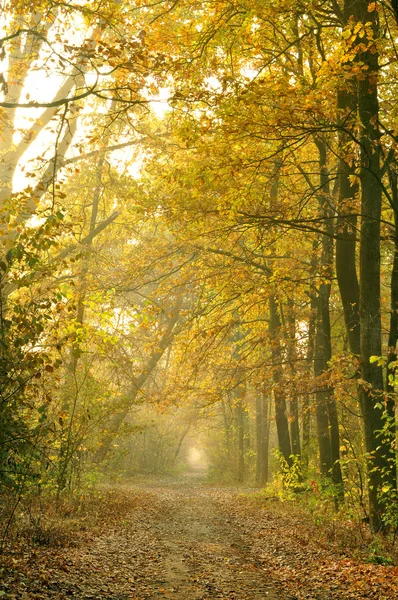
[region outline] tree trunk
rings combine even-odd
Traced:
[[[355,205],[355,198],[358,191],[358,185],[349,181],[352,170],[348,162],[351,159],[343,154],[352,139],[344,129],[356,126],[357,95],[355,90],[340,88],[338,92],[338,107],[341,120],[344,125],[339,130],[339,142],[340,156],[338,166],[338,205],[337,210],[338,214],[336,232],[336,275],[343,307],[344,319],[350,351],[358,357],[360,353],[360,329],[359,306],[359,285],[356,266],[356,253],[357,219]],[[344,84],[352,87],[352,82]]]
[[[268,397],[266,393],[263,391],[256,396],[256,447],[257,451],[256,458],[256,481],[258,486],[262,487],[267,483],[268,479],[269,453],[269,436],[270,418],[269,411],[270,405]]]
[[[311,427],[311,400],[312,396],[308,390],[305,390],[302,406],[302,462],[304,473],[308,471],[309,461],[309,454]],[[312,374],[315,346],[316,327],[317,315],[317,296],[315,291],[311,288],[309,293],[310,297],[310,313],[308,323],[308,338],[306,356],[307,368]],[[318,246],[318,241],[313,241],[313,255],[311,261],[311,281],[315,279],[317,261],[316,254]]]
[[[372,526],[375,531],[383,530],[383,513],[386,505],[380,495],[383,485],[388,485],[396,489],[396,480],[394,459],[389,438],[378,433],[384,428],[383,387],[383,375],[381,366],[376,362],[371,362],[371,356],[382,356],[380,274],[380,222],[382,198],[380,157],[379,150],[380,133],[378,127],[379,106],[377,93],[378,89],[377,83],[379,66],[376,45],[366,49],[358,55],[358,60],[368,68],[362,72],[358,85],[358,109],[361,128],[361,173],[361,208],[362,222],[360,240],[360,314],[361,339],[360,348],[362,384],[361,394],[364,422],[366,451],[368,456],[368,468],[370,516]],[[367,0],[359,0],[354,5],[354,16],[362,23],[370,23],[375,41],[379,38],[378,11],[369,12]]]
[[[315,397],[316,401],[316,415],[320,468],[321,474],[325,477],[329,477],[333,466],[329,425],[328,405],[332,390],[322,383],[317,385]],[[328,296],[320,290],[317,301],[317,328],[315,345],[314,364],[314,374],[316,378],[321,377],[328,368],[328,347],[330,340],[328,329],[328,323],[330,327],[328,304]],[[325,312],[325,304],[328,308]],[[320,384],[320,389],[317,388]],[[320,287],[327,287],[326,285]]]
[[[284,313],[282,305],[280,305],[280,313],[282,318],[284,335],[286,347],[287,357],[292,377],[292,381],[295,381],[296,373],[296,326],[294,310],[294,301],[290,297],[287,302],[286,319]],[[290,432],[292,454],[299,457],[301,456],[300,439],[299,414],[297,394],[295,387],[289,391],[289,410]]]
[[[105,459],[120,428],[132,407],[139,393],[151,375],[165,351],[172,342],[176,334],[175,327],[179,319],[181,303],[183,299],[179,298],[166,324],[165,332],[151,355],[143,366],[141,373],[135,380],[129,396],[126,400],[126,407],[122,410],[111,417],[110,422],[107,428],[107,432],[101,444],[95,455],[94,460],[97,464]]]
[[[272,295],[269,302],[270,308],[269,330],[272,347],[272,356],[273,376],[272,374],[275,409],[275,415],[278,439],[279,449],[287,465],[292,467],[292,458],[291,445],[288,420],[287,415],[287,408],[285,394],[281,389],[282,371],[282,355],[280,342],[281,328],[280,319],[277,310],[277,306],[274,295]]]
[[[397,360],[398,322],[398,187],[397,174],[395,169],[389,168],[389,173],[390,185],[392,196],[394,215],[395,232],[394,241],[394,250],[393,265],[391,275],[390,308],[390,321],[388,341],[387,366],[386,377],[386,387],[388,394],[386,401],[386,406],[388,418],[390,422],[390,434],[392,443],[396,445],[395,416],[395,402],[394,397],[395,389],[396,367],[394,366]]]
[[[222,409],[224,424],[224,429],[225,441],[227,453],[227,458],[228,468],[231,469],[232,467],[232,463],[231,440],[231,419],[227,413],[225,401],[223,397],[222,402]],[[230,404],[228,401],[228,408],[230,408]]]
[[[245,473],[245,414],[244,397],[245,391],[243,387],[240,385],[236,391],[235,402],[235,413],[237,437],[237,480],[240,484],[244,481]]]
[[[317,307],[317,322],[315,343],[314,370],[315,377],[319,378],[327,372],[332,355],[330,312],[330,303],[331,283],[333,276],[333,236],[332,211],[330,207],[330,195],[329,176],[327,170],[327,156],[326,145],[320,141],[316,141],[319,152],[320,178],[320,191],[319,200],[321,216],[325,218],[326,233],[322,235],[321,244],[320,273],[323,280],[320,284],[316,301]],[[336,402],[332,388],[325,384],[321,384],[322,388],[316,392],[316,410],[320,459],[320,469],[323,476],[332,477],[333,483],[342,486],[341,468],[339,463],[340,455],[340,446],[338,416]]]
[[[263,460],[262,465],[261,478],[260,482],[263,487],[268,482],[269,474],[269,448],[270,432],[271,418],[272,404],[267,393],[263,392],[262,397],[262,405],[263,425],[262,448],[262,452]]]
[[[256,483],[261,486],[260,479],[261,481],[261,475],[263,458],[262,453],[262,400],[261,396],[258,392],[256,395]]]
[[[281,338],[282,334],[281,321],[278,311],[275,293],[272,293],[269,299],[269,337],[271,345],[272,361],[272,372],[273,390],[275,409],[275,416],[278,440],[279,449],[283,458],[288,466],[292,467],[292,449],[290,437],[289,426],[285,393],[281,388],[283,372]],[[279,177],[279,171],[281,164],[281,159],[276,159],[274,167],[274,175],[270,191],[270,206],[272,210],[276,210],[278,199]]]
[[[191,428],[191,422],[189,422],[189,423],[180,435],[177,445],[176,449],[175,449],[172,462],[175,463],[179,455],[184,440],[189,432]]]

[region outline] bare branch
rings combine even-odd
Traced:
[[[25,103],[10,102],[6,102],[0,101],[0,107],[13,109],[16,108],[54,108],[62,106],[85,98],[94,93],[97,86],[97,81],[94,85],[89,88],[84,92],[76,95],[70,98],[62,98],[48,103],[36,102],[36,101]]]

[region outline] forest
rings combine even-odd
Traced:
[[[0,599],[142,600],[147,599],[395,600],[398,596],[398,512],[396,403],[398,382],[398,0],[1,0],[0,42]]]

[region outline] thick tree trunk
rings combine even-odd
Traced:
[[[377,362],[371,362],[371,356],[381,356],[382,351],[381,328],[380,261],[380,222],[382,198],[380,157],[378,148],[380,137],[378,122],[379,109],[377,92],[378,66],[378,54],[375,46],[359,54],[358,58],[366,67],[358,84],[358,109],[361,128],[361,207],[362,223],[360,241],[360,316],[361,338],[360,350],[362,378],[364,382],[361,393],[364,422],[366,450],[368,454],[368,470],[370,513],[372,526],[375,531],[383,529],[383,514],[385,506],[380,494],[383,486],[387,484],[392,487],[396,487],[395,467],[389,438],[379,434],[385,424],[383,403],[383,376],[382,369]],[[377,11],[369,12],[367,0],[360,0],[354,4],[354,15],[358,21],[370,23],[376,41],[379,35],[378,16]]]

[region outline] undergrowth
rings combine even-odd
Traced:
[[[373,533],[360,508],[347,501],[340,503],[337,509],[333,490],[313,482],[304,487],[299,492],[281,487],[277,482],[267,486],[260,491],[248,494],[249,500],[264,505],[275,514],[287,515],[306,527],[309,537],[329,546],[339,553],[351,558],[355,558],[367,563],[391,565],[398,565],[398,555],[397,532],[393,531],[384,535]]]
[[[38,546],[55,548],[77,546],[86,539],[87,533],[94,535],[101,530],[101,526],[106,522],[116,523],[124,519],[128,513],[138,503],[137,494],[127,494],[125,490],[104,487],[100,490],[73,496],[64,496],[61,502],[57,508],[54,499],[51,495],[33,495],[21,499],[15,508],[15,499],[8,499],[3,497],[0,512],[0,532],[1,550],[6,551],[19,546]]]

